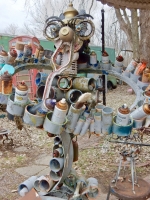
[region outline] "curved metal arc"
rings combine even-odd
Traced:
[[[19,72],[25,70],[36,69],[40,69],[38,70],[43,69],[48,70],[52,70],[52,66],[50,64],[46,64],[38,63],[40,64],[34,63],[28,63],[30,64],[25,63],[25,64],[18,65],[15,67],[15,71],[13,75],[14,75]]]
[[[129,78],[118,73],[118,72],[111,70],[105,70],[105,74],[114,76],[119,79],[123,81],[129,85],[134,91],[136,95],[136,99],[135,100],[131,106],[130,108],[131,110],[135,107],[136,107],[139,101],[142,100],[143,100],[143,99],[140,89],[135,82],[134,82]],[[80,73],[84,72],[85,73],[91,73],[102,74],[102,70],[100,69],[92,69],[84,68],[86,69],[78,70],[78,74],[80,71]]]

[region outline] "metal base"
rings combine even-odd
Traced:
[[[131,178],[129,176],[123,181],[125,182],[121,182],[121,180],[118,180],[117,185],[117,187],[115,187],[115,183],[111,183],[109,187],[109,191],[106,200],[109,200],[110,194],[111,194],[117,197],[121,200],[145,200],[149,198],[150,196],[150,187],[149,183],[148,183],[144,180],[140,178],[138,178],[138,183],[140,187],[136,186],[135,187],[135,194],[133,193],[132,188],[132,183],[127,180]]]
[[[60,190],[55,190],[55,192],[50,195],[52,196],[47,195],[49,196],[39,196],[35,190],[33,189],[29,192],[23,197],[18,200],[70,200],[68,199],[72,200],[72,196],[70,192],[71,192],[68,188],[63,186]],[[88,199],[84,194],[81,198],[81,196],[75,199],[74,200],[88,200]]]

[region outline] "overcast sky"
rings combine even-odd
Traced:
[[[23,25],[27,18],[27,14],[24,9],[24,4],[25,0],[20,0],[16,2],[12,0],[0,0],[0,25],[1,23],[0,30],[0,31],[2,34],[8,25],[13,23],[14,24],[18,25],[20,28]]]

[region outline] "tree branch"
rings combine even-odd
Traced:
[[[127,36],[128,41],[130,46],[132,47],[130,48],[133,48],[132,37],[132,33],[131,29],[129,29],[128,25],[126,23],[123,18],[121,14],[120,9],[115,9],[116,16],[119,22],[120,26],[120,28],[124,31]]]

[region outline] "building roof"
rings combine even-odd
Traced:
[[[134,9],[132,8],[141,9],[150,9],[150,0],[96,0],[99,1],[103,4],[108,4],[106,5],[112,6],[116,8],[125,8]]]

